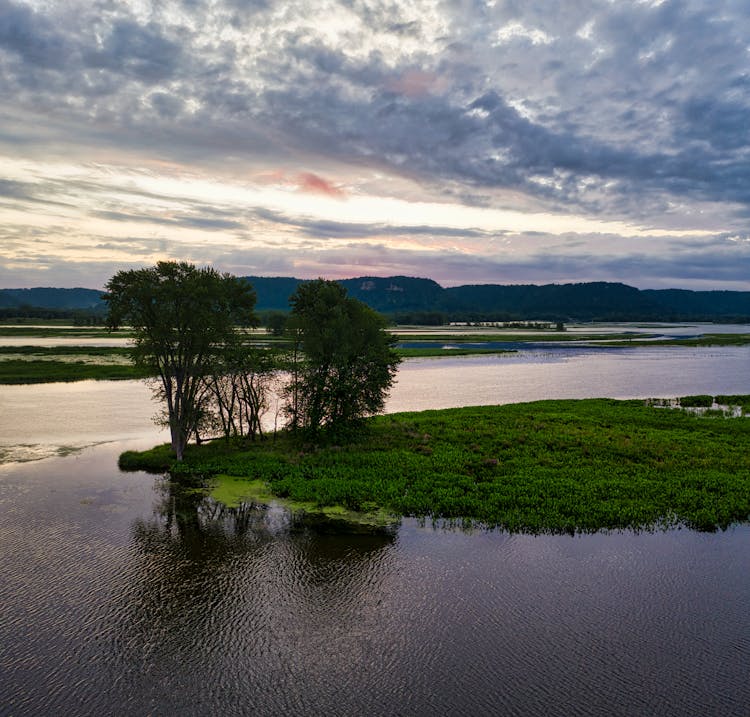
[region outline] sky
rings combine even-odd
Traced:
[[[42,286],[101,288],[114,273],[173,258],[240,275],[340,278],[401,275],[429,277],[444,285],[620,281],[641,288],[750,289],[750,6],[746,1],[480,0],[298,0],[0,0],[0,289]]]

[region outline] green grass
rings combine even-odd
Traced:
[[[642,340],[641,335],[636,339],[625,341],[614,341],[609,345],[618,346],[640,347],[667,346],[700,347],[717,346],[742,346],[750,344],[750,334],[708,334],[695,338],[682,338],[676,337],[646,341]]]
[[[699,417],[683,411],[658,409],[637,401],[596,400],[545,402],[395,414],[369,420],[366,433],[350,445],[317,447],[298,445],[290,435],[235,448],[220,441],[187,450],[186,461],[173,467],[176,476],[222,476],[222,486],[238,500],[245,486],[263,484],[272,494],[288,500],[368,512],[379,510],[397,515],[470,522],[517,532],[589,532],[604,529],[641,530],[683,525],[702,530],[719,529],[750,518],[750,421],[744,418]],[[163,470],[173,465],[167,447],[144,454],[129,454],[122,467]]]
[[[133,334],[130,330],[119,330],[114,333],[103,327],[80,327],[45,325],[11,325],[5,324],[0,326],[0,337],[48,338],[76,338],[97,339],[132,338]]]
[[[117,356],[126,357],[130,355],[130,350],[125,347],[90,347],[78,345],[46,347],[42,346],[24,345],[26,346],[0,346],[0,361],[3,355],[23,355],[44,357],[67,356],[74,356],[83,355],[88,356],[111,357]]]
[[[454,348],[448,349],[439,344],[434,347],[416,348],[397,348],[396,352],[403,358],[445,357],[465,356],[472,355],[517,353],[517,350],[477,348]]]
[[[104,365],[94,363],[46,360],[10,359],[0,361],[0,384],[25,384],[80,381],[81,380],[120,380],[145,378],[146,374],[141,370],[131,365],[120,365],[116,364]]]

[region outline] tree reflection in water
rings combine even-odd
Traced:
[[[139,695],[137,702],[157,709],[167,704],[194,711],[196,700],[211,700],[231,711],[255,694],[267,708],[290,710],[302,684],[318,681],[324,665],[343,661],[339,669],[346,670],[352,657],[364,648],[357,638],[365,624],[374,629],[394,554],[395,532],[333,534],[335,526],[276,507],[246,503],[230,508],[194,490],[186,490],[166,482],[151,520],[137,520],[133,529],[137,577],[122,599],[115,649],[123,688]]]

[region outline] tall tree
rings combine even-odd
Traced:
[[[255,291],[245,280],[207,268],[198,268],[186,262],[163,261],[150,268],[117,272],[107,284],[104,298],[109,308],[107,324],[112,331],[125,324],[132,326],[135,335],[132,354],[134,362],[157,375],[155,394],[165,402],[165,422],[169,425],[172,447],[178,460],[182,459],[189,437],[197,428],[202,416],[206,387],[203,380],[228,351],[235,350],[238,341],[237,326],[254,324]]]
[[[349,425],[364,417],[382,411],[387,393],[393,382],[399,359],[393,348],[394,338],[384,331],[385,321],[382,316],[358,300],[347,296],[346,289],[336,282],[320,279],[300,285],[290,299],[292,310],[289,321],[289,330],[294,342],[291,360],[290,381],[287,388],[287,410],[292,428],[302,428],[314,433],[323,427],[338,428]]]

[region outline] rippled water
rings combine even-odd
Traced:
[[[72,453],[92,444],[139,437],[145,440],[145,447],[167,439],[167,434],[152,422],[158,407],[152,402],[149,388],[141,381],[84,381],[80,382],[8,386],[0,386],[0,463],[33,460]]]
[[[358,535],[292,518],[280,509],[247,505],[236,511],[170,491],[160,478],[118,472],[115,459],[123,449],[147,447],[164,437],[149,420],[154,411],[147,389],[139,382],[90,383],[0,388],[0,450],[13,451],[24,443],[38,460],[0,464],[0,715],[476,715],[747,715],[750,696],[750,525],[715,534],[675,531],[650,534],[616,533],[571,537],[452,531],[407,520],[388,534]],[[749,349],[658,349],[607,352],[527,353],[523,355],[411,361],[402,366],[389,411],[572,396],[639,396],[750,392]]]
[[[602,534],[572,537],[452,532],[406,520],[393,534],[336,535],[253,506],[234,511],[171,494],[158,479],[141,474],[122,475],[112,466],[124,443],[88,449],[79,455],[0,469],[2,576],[0,583],[0,714],[125,714],[402,715],[407,714],[746,715],[750,692],[747,676],[750,663],[750,527],[710,535],[684,531],[650,534]]]

